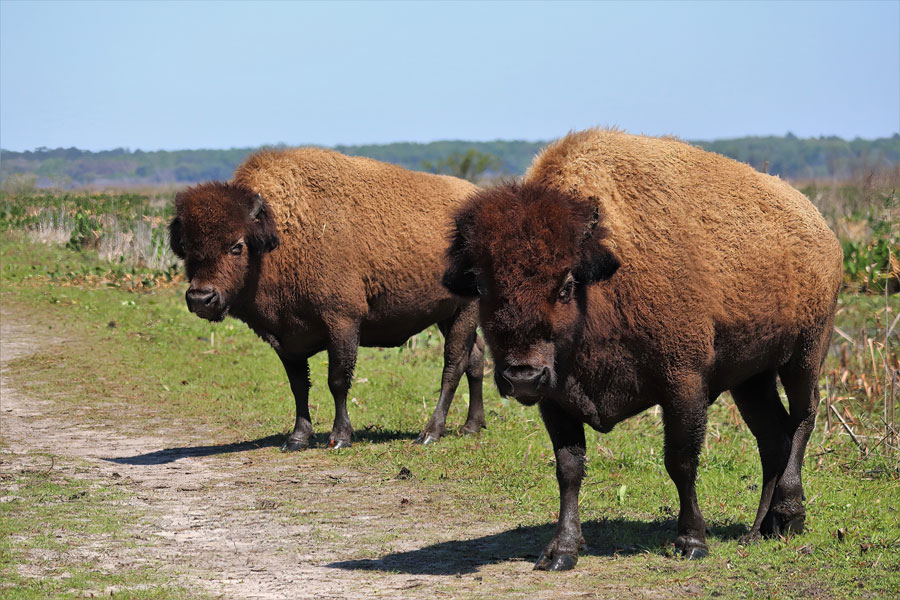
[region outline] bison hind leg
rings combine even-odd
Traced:
[[[328,386],[335,402],[335,416],[331,432],[328,439],[327,448],[335,450],[351,446],[353,431],[347,408],[347,396],[351,386],[358,353],[360,324],[358,320],[345,319],[335,319],[329,323],[329,339],[326,345],[328,356]]]
[[[778,373],[789,403],[791,445],[787,463],[777,484],[773,501],[771,523],[773,527],[771,534],[776,535],[803,532],[805,521],[804,495],[801,478],[801,471],[806,447],[815,425],[815,418],[820,400],[818,384],[818,376],[829,341],[832,328],[828,327],[812,340],[803,338],[797,343],[798,350],[788,363],[779,368]]]
[[[736,406],[756,439],[762,467],[762,481],[760,502],[755,519],[749,532],[742,538],[742,542],[748,542],[759,538],[761,534],[772,534],[774,528],[772,506],[778,482],[784,473],[792,446],[789,428],[789,416],[783,405],[777,389],[775,369],[771,369],[750,378],[731,390]]]
[[[486,426],[483,405],[484,346],[483,340],[476,333],[476,338],[469,355],[468,365],[466,371],[466,375],[469,388],[469,407],[466,421],[460,430],[463,434],[475,435],[480,433]]]
[[[442,374],[440,395],[434,412],[423,430],[413,442],[420,444],[430,444],[438,441],[445,433],[448,411],[462,376],[465,372],[469,383],[470,401],[467,420],[461,431],[465,433],[478,433],[484,426],[484,419],[482,395],[483,363],[483,343],[477,337],[477,303],[470,303],[460,308],[453,316],[438,323],[438,327],[444,337],[444,364]]]

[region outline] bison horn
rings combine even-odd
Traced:
[[[599,207],[596,205],[592,213],[591,219],[588,224],[588,225],[584,231],[582,239],[582,243],[591,237],[596,229],[598,225],[600,218]],[[592,200],[597,201],[593,197]]]
[[[253,203],[250,212],[250,218],[256,219],[261,211],[263,207],[263,199],[260,193],[253,197]]]
[[[599,207],[595,207],[593,211],[591,220],[589,226],[590,230],[593,231],[597,226],[600,218],[599,211]]]

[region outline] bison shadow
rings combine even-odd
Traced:
[[[170,463],[184,458],[197,457],[202,457],[253,450],[261,448],[280,446],[284,438],[284,435],[270,435],[256,440],[215,445],[169,448],[152,452],[129,457],[107,458],[102,459],[117,464],[136,465],[156,465]]]
[[[382,443],[401,440],[412,440],[416,438],[420,431],[405,431],[390,429],[386,429],[379,426],[367,426],[354,431],[352,438],[353,443]],[[321,447],[327,445],[328,439],[328,433],[316,434],[316,444]]]
[[[327,564],[330,568],[404,573],[418,575],[461,575],[475,573],[484,565],[513,561],[535,562],[543,547],[553,535],[555,523],[535,526],[521,526],[499,533],[466,540],[456,540],[436,543],[417,550],[390,554],[380,558],[344,561]],[[647,522],[617,518],[584,522],[581,529],[589,547],[580,552],[580,556],[624,556],[645,553],[673,555],[673,544],[677,534],[677,520],[664,519]],[[745,524],[712,524],[708,529],[711,541],[736,539],[749,530]]]
[[[254,440],[214,445],[169,448],[152,452],[129,457],[107,458],[102,459],[117,464],[136,465],[157,465],[169,463],[186,458],[204,457],[230,453],[247,451],[270,447],[280,447],[286,436],[285,434],[268,436]],[[354,432],[353,443],[381,443],[398,440],[413,440],[419,432],[398,431],[375,428],[367,428]],[[328,433],[315,434],[313,448],[326,448],[328,441]]]

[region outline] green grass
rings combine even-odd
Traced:
[[[808,533],[740,548],[736,541],[753,519],[759,497],[760,466],[754,440],[725,395],[711,408],[706,445],[701,456],[697,496],[710,528],[711,555],[697,564],[671,557],[679,501],[663,465],[661,420],[652,410],[627,421],[605,436],[588,431],[588,471],[581,494],[581,514],[589,547],[576,571],[602,589],[614,579],[647,590],[681,590],[693,595],[739,597],[889,597],[900,592],[900,471],[896,457],[885,457],[882,446],[865,457],[847,437],[834,432],[824,437],[821,416],[807,452],[803,477],[808,501]],[[0,235],[3,300],[31,313],[42,328],[64,328],[77,341],[13,363],[10,375],[29,393],[47,396],[64,384],[68,391],[61,403],[73,401],[91,411],[94,419],[115,422],[120,430],[140,432],[149,417],[186,424],[197,424],[211,432],[208,444],[224,444],[286,434],[293,421],[293,398],[276,354],[239,321],[211,324],[192,316],[185,308],[180,287],[143,291],[80,285],[64,274],[97,267],[87,256],[61,248],[31,244],[12,232]],[[357,435],[353,448],[335,453],[321,448],[333,420],[333,404],[325,382],[326,358],[323,353],[312,358],[311,412],[320,447],[312,450],[337,465],[362,469],[388,479],[406,466],[419,481],[466,496],[470,513],[504,531],[480,541],[500,547],[498,560],[534,557],[551,535],[559,504],[551,445],[536,410],[498,396],[489,375],[484,383],[488,428],[479,438],[461,437],[454,433],[465,419],[466,385],[462,383],[448,419],[450,435],[435,446],[422,447],[409,444],[434,410],[442,361],[438,334],[432,329],[419,335],[414,348],[361,349],[349,409]],[[844,294],[838,323],[849,331],[877,329],[874,316],[885,299]],[[552,588],[559,579],[546,579],[537,588]],[[31,543],[54,543],[35,534]],[[130,420],[119,418],[127,404]],[[867,408],[861,403],[852,405],[857,413]]]

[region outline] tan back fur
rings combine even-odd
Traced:
[[[747,165],[676,140],[632,135],[612,130],[594,129],[570,134],[542,151],[524,177],[527,183],[542,184],[595,200],[602,208],[611,233],[609,244],[622,261],[618,285],[626,296],[644,299],[643,311],[661,318],[668,314],[683,322],[685,316],[675,314],[701,305],[717,326],[737,325],[769,317],[785,323],[807,323],[828,312],[841,278],[841,249],[835,237],[810,201],[779,178],[759,173]],[[774,314],[760,314],[776,306]]]
[[[232,182],[261,194],[272,209],[281,234],[282,247],[272,254],[271,260],[282,263],[278,270],[286,282],[314,300],[325,300],[336,291],[327,283],[330,277],[334,286],[362,277],[365,281],[367,298],[403,289],[440,288],[439,279],[452,211],[477,187],[461,179],[410,171],[396,166],[361,157],[352,157],[324,149],[264,150],[251,156],[236,171]],[[351,298],[358,294],[346,288],[343,293]],[[400,302],[411,299],[397,296],[393,301]]]

